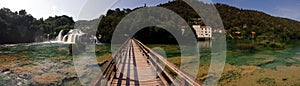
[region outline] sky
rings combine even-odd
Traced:
[[[295,20],[300,21],[300,0],[213,0],[213,2],[217,3],[221,3],[230,5],[236,7],[245,9],[256,10],[261,11],[268,14],[273,15],[271,16],[282,17],[289,18]]]
[[[143,4],[147,4],[147,6],[154,6],[161,3],[165,3],[171,0],[0,0],[0,8],[5,7],[10,9],[13,11],[20,11],[18,10],[24,9],[30,14],[36,18],[42,18],[46,19],[50,16],[61,15],[65,15],[72,16],[74,20],[88,20],[98,18],[100,15],[105,14],[108,9],[123,8],[133,8],[143,6],[145,5]],[[264,12],[273,16],[283,17],[288,18],[295,20],[300,21],[300,0],[212,0],[213,3],[221,3],[230,5],[236,7],[245,9],[256,10]],[[201,0],[206,2],[211,0]]]

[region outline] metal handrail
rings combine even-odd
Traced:
[[[139,41],[135,39],[133,39],[133,42],[135,42],[141,50],[143,53],[143,55],[146,55],[148,63],[154,67],[156,69],[154,70],[159,70],[157,73],[159,77],[162,81],[164,85],[170,85],[172,84],[176,86],[190,85],[197,86],[202,86],[203,84],[199,82],[192,76],[185,72],[181,70],[175,65],[174,64],[167,61],[164,57],[157,53],[152,50]],[[127,39],[126,42],[121,45],[121,46],[113,56],[105,65],[101,70],[101,71],[93,81],[92,86],[99,86],[100,84],[104,86],[106,86],[115,76],[117,74],[112,72],[116,72],[117,68],[117,66],[121,62],[121,58],[118,57],[122,57],[124,53],[124,51],[128,50],[129,47],[132,41],[129,41],[132,39]],[[108,81],[109,82],[100,82],[104,79]],[[163,72],[158,72],[161,71]]]
[[[119,63],[121,59],[117,57],[123,56],[120,54],[123,54],[124,51],[122,50],[126,50],[131,41],[128,41],[131,39],[129,39],[125,41],[117,51],[107,63],[101,68],[101,72],[99,72],[95,79],[93,81],[91,85],[92,86],[99,86],[101,83],[101,86],[105,86],[110,82],[113,77],[110,77],[116,75],[112,73],[115,72],[117,68],[117,66]],[[104,78],[107,81],[109,82],[104,82],[100,81],[103,80]],[[115,62],[114,60],[115,58]]]
[[[196,86],[202,86],[202,84],[196,80],[194,80],[195,78],[189,74],[181,70],[175,65],[172,63],[171,63],[164,58],[164,57],[150,49],[150,48],[146,46],[142,43],[139,41],[135,39],[134,40],[140,47],[141,48],[142,48],[147,55],[149,59],[149,63],[150,61],[153,66],[158,66],[155,68],[159,68],[159,70],[162,70],[162,74],[163,73],[167,76],[163,78],[167,78],[172,82],[169,82],[177,86],[180,85],[180,86],[183,85],[188,85],[186,84]],[[178,77],[176,80],[170,73],[171,72],[176,73]],[[159,61],[166,65],[166,68],[164,68],[162,64],[156,61]],[[166,71],[166,69],[170,69],[170,72]],[[180,82],[177,82],[178,81]]]

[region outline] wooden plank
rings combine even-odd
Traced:
[[[128,44],[128,40],[120,46],[122,47],[120,48],[119,48],[116,54],[114,54],[112,58],[102,67],[101,72],[99,72],[97,76],[95,77],[97,78],[94,78],[91,84],[91,86],[95,86],[100,84],[102,79],[103,79],[102,77],[104,76],[104,79],[106,79],[106,81],[109,81],[110,76],[113,76],[110,74],[114,74],[111,72],[114,72],[113,68],[114,69],[115,69],[115,65],[113,61],[114,58],[119,55],[121,51],[122,52],[126,45]],[[102,83],[102,85],[108,84],[106,83]],[[112,66],[114,67],[111,67]]]
[[[136,39],[131,39],[133,40],[127,40],[126,43],[122,44],[121,49],[118,49],[118,52],[114,54],[113,58],[117,60],[115,64],[112,59],[111,61],[110,59],[109,64],[105,65],[102,71],[108,71],[106,77],[107,81],[109,79],[110,75],[115,75],[111,82],[111,86],[118,85],[150,85],[148,86],[155,85],[166,85],[170,84],[167,82],[166,78],[172,82],[175,86],[186,85],[191,85],[198,86],[203,85],[198,82],[194,80],[194,78],[185,72],[180,70],[178,67],[168,61],[160,55],[149,48]],[[165,66],[168,67],[172,73],[176,73],[180,78],[175,80],[175,78],[169,72],[165,70]],[[161,70],[162,72],[166,77],[165,77],[160,73],[156,70]],[[156,68],[155,69],[154,71],[152,67]],[[158,77],[155,77],[157,73]],[[98,83],[101,78],[101,76],[98,81]],[[162,64],[166,64],[165,65],[164,67]],[[150,79],[148,80],[143,80],[145,79]],[[118,70],[118,69],[122,69],[123,70]],[[115,69],[117,70],[112,70]]]
[[[169,84],[166,80],[161,74],[162,73],[158,72],[157,73],[162,82],[165,86],[168,86]]]
[[[139,41],[135,39],[133,39],[137,42],[142,46],[148,50],[149,50],[150,54],[151,53],[161,61],[167,66],[174,72],[180,76],[185,80],[191,85],[201,86],[202,84],[195,80],[193,79],[196,79],[192,76],[183,71],[182,71],[175,65],[169,62],[164,58],[160,55],[149,48],[143,44]]]
[[[156,72],[152,69],[150,64],[147,63],[147,57],[144,55],[143,55],[145,51],[133,40],[130,41],[133,41],[129,43],[131,43],[131,49],[129,49],[125,52],[129,52],[125,56],[129,57],[126,59],[122,65],[121,63],[118,69],[122,69],[123,66],[123,70],[118,70],[116,74],[116,76],[112,81],[112,86],[117,85],[147,85],[151,86],[156,85],[163,85],[163,84],[159,77],[158,79],[156,76]]]

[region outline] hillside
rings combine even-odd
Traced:
[[[249,10],[241,9],[224,4],[207,4],[200,2],[193,3],[204,6],[215,6],[219,13],[222,19],[225,28],[227,32],[228,40],[238,36],[244,39],[251,39],[251,32],[256,32],[255,39],[282,41],[295,40],[300,38],[300,22],[293,20],[285,18],[277,17],[272,16],[265,13],[253,10]],[[6,8],[2,8],[0,11],[0,38],[3,40],[0,40],[0,44],[15,43],[33,42],[40,41],[44,41],[50,39],[54,39],[61,29],[65,29],[66,30],[71,29],[75,26],[72,17],[65,16],[60,16],[50,17],[47,19],[37,19],[29,14],[24,10],[13,12]],[[128,14],[134,11],[144,7],[138,7],[133,9],[122,9],[118,8],[113,10],[108,10],[106,14],[101,16],[101,20],[98,26],[97,36],[101,36],[100,41],[104,43],[110,43],[111,38],[114,30],[121,20],[123,18]],[[147,27],[147,29],[144,29],[135,35],[139,38],[147,43],[151,43],[151,39],[155,39],[157,43],[176,43],[174,37],[166,31],[160,28],[154,27]],[[163,7],[171,10],[177,13],[188,22],[192,18],[199,18],[196,12],[188,5],[184,2],[180,0],[170,1],[170,2],[158,5],[158,7]],[[98,21],[98,18],[90,21],[77,21],[77,26],[82,27],[89,25]],[[205,10],[202,12],[210,12],[210,9],[202,8]],[[167,24],[171,24],[175,25],[173,21],[168,21]],[[167,16],[161,16],[167,18],[171,18],[173,17]],[[235,32],[241,32],[241,34],[235,34]],[[96,28],[97,26],[93,26],[90,28]],[[202,19],[208,21],[210,19]],[[201,25],[205,25],[202,22]]]
[[[276,41],[282,41],[298,39],[300,38],[300,22],[293,20],[285,18],[277,17],[272,16],[265,13],[253,10],[249,10],[241,9],[224,4],[213,4],[215,6],[221,16],[224,26],[227,31],[227,35],[236,36],[240,36],[244,39],[250,39],[252,31],[256,32],[255,39],[259,39],[263,38],[265,40],[271,40],[276,39]],[[133,11],[143,7],[139,7],[132,10],[130,9],[126,9],[122,10],[118,9],[114,10],[109,10],[106,15],[102,19],[98,28],[98,32],[97,33],[102,35],[103,39],[100,40],[103,42],[110,42],[111,35],[115,27],[121,19],[129,13]],[[183,2],[179,0],[173,1],[166,3],[158,5],[159,7],[163,7],[171,10],[179,14],[183,18],[187,21],[191,18],[195,18],[200,17],[196,13],[190,6]],[[152,31],[152,33],[142,33],[143,35],[137,34],[138,39],[147,36],[146,38],[153,38],[161,40],[168,40],[154,37],[148,37],[148,35],[159,35],[154,33],[163,34],[160,31],[166,32],[162,30],[148,30],[146,31],[140,31],[143,32]],[[205,6],[213,5],[211,4],[207,4],[198,2],[196,3]],[[233,34],[238,31],[242,34]],[[153,27],[148,27],[154,29],[160,29]],[[174,39],[171,37],[167,37],[165,38]],[[206,11],[210,11],[208,8]]]
[[[252,31],[256,32],[256,37],[273,37],[278,38],[278,40],[298,39],[300,36],[300,22],[293,20],[285,18],[277,17],[275,17],[259,11],[251,10],[240,9],[235,7],[224,4],[214,4],[220,15],[225,29],[226,29],[228,34],[235,35],[234,32],[238,31],[242,33],[241,36],[242,36],[247,39],[248,38],[249,38]],[[192,10],[193,9],[183,2],[179,1],[175,1],[171,2],[159,5],[159,6],[164,7],[165,7],[174,11],[180,15],[186,20],[190,20],[188,19],[191,18],[197,17],[197,14]],[[205,5],[209,5],[211,4],[206,4],[199,2],[197,3],[204,6],[202,7],[205,7]],[[206,9],[206,11],[211,11],[207,9]]]
[[[221,16],[223,23],[225,27],[231,35],[234,31],[239,31],[245,34],[241,34],[247,38],[248,37],[250,36],[245,33],[250,33],[251,31],[255,31],[257,36],[260,37],[264,36],[269,37],[271,36],[277,38],[277,40],[281,40],[298,39],[300,36],[299,32],[300,30],[300,22],[293,20],[285,18],[275,17],[262,12],[252,10],[248,10],[240,9],[223,4],[217,4],[215,5],[219,12]]]

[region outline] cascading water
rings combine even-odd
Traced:
[[[103,44],[96,38],[98,37],[91,35],[93,36],[89,36],[85,35],[84,37],[85,32],[84,34],[80,29],[71,29],[68,33],[64,35],[64,31],[66,30],[61,30],[58,35],[54,41],[50,41],[50,43],[59,43],[70,44],[75,43],[76,40],[81,41],[88,41],[88,40],[96,42],[94,43],[98,45],[99,45]],[[99,35],[99,40],[101,37],[101,35]]]
[[[64,30],[61,30],[56,38],[57,41],[62,41],[62,34]]]
[[[81,31],[82,30],[77,29],[73,29],[71,30],[67,33],[67,34],[63,36],[63,31],[65,30],[61,30],[56,38],[55,42],[54,40],[53,42],[62,43],[75,43],[75,40],[79,38],[83,35],[86,34]]]

